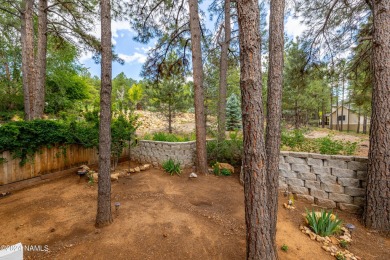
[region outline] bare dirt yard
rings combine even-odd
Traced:
[[[201,176],[195,179],[188,179],[189,169],[180,176],[170,176],[159,169],[152,169],[122,178],[112,184],[112,200],[114,221],[110,226],[100,229],[94,227],[97,199],[97,184],[89,185],[86,179],[80,179],[76,174],[18,191],[0,199],[0,245],[9,245],[21,242],[26,245],[47,245],[49,252],[30,252],[25,249],[25,259],[222,259],[245,259],[245,233],[243,188],[239,183],[237,174],[229,177]],[[278,251],[280,259],[335,259],[322,249],[320,243],[313,241],[298,229],[303,222],[302,214],[306,208],[311,209],[311,205],[297,200],[295,210],[288,210],[281,206],[287,199],[280,193],[277,232]],[[352,223],[357,225],[350,251],[364,259],[390,259],[390,239],[362,227],[357,216],[335,211],[345,223]],[[121,202],[120,210],[115,213],[114,202]],[[285,243],[288,247],[288,251],[284,252],[279,248]],[[127,163],[121,164],[119,168],[126,169]]]

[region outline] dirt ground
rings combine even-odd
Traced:
[[[112,183],[112,206],[116,202],[122,203],[117,213],[113,207],[114,222],[110,226],[100,229],[94,227],[97,199],[97,184],[89,185],[86,179],[80,179],[76,174],[19,191],[0,199],[0,245],[9,245],[21,242],[26,245],[48,246],[49,252],[25,252],[26,259],[245,259],[245,232],[243,187],[239,184],[237,175],[228,177],[200,176],[196,179],[188,179],[189,169],[180,176],[170,176],[157,168],[131,175]],[[298,229],[303,220],[301,214],[306,207],[311,210],[312,206],[300,201],[296,202],[297,209],[292,211],[284,209],[282,205],[286,199],[280,193],[277,232],[278,251],[280,259],[334,259],[320,248],[320,244],[311,240]],[[390,259],[390,239],[367,230],[360,225],[356,216],[340,213],[345,223],[349,222],[355,224],[357,228],[353,235],[354,241],[349,250],[363,259]],[[288,247],[288,252],[284,252],[279,248],[285,243]],[[119,166],[123,169],[127,167],[126,163]]]

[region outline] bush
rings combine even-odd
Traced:
[[[213,173],[218,176],[230,176],[231,174],[231,172],[227,169],[220,169],[219,164],[217,161],[213,166],[212,169],[213,167]]]
[[[307,209],[306,212],[306,218],[311,228],[316,234],[321,236],[323,237],[331,235],[335,233],[339,232],[342,221],[336,218],[338,217],[334,215],[333,216],[332,212],[327,212],[323,210],[322,210],[320,214],[317,214],[313,209],[310,213]]]
[[[212,140],[207,142],[207,154],[210,165],[214,165],[217,162],[225,162],[230,164],[234,166],[238,166],[241,165],[242,156],[243,150],[243,141],[242,136],[237,133],[239,132],[230,133],[230,140],[225,140],[220,142],[217,140]]]
[[[288,250],[288,246],[285,244],[283,244],[281,248],[282,251],[287,252]]]
[[[183,142],[192,141],[196,139],[195,133],[187,134],[173,134],[161,132],[157,132],[152,135],[148,134],[147,134],[142,138],[145,140],[161,141],[168,142]]]
[[[338,154],[351,155],[355,153],[357,147],[357,143],[356,142],[352,143],[348,141],[344,143],[344,142],[336,140],[332,140],[330,135],[326,137],[317,139],[316,141],[319,147],[319,152],[322,154],[327,154],[334,155]]]
[[[304,136],[303,131],[302,131],[298,129],[290,132],[282,131],[281,136],[281,142],[282,146],[287,146],[291,148],[301,147],[305,141],[305,137]]]
[[[175,163],[172,159],[168,159],[170,160],[164,162],[162,166],[164,170],[172,176],[175,174],[179,175],[180,177],[181,170],[179,161],[178,163]]]

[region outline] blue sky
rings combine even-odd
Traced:
[[[119,73],[124,72],[126,76],[138,80],[142,79],[140,76],[142,66],[146,59],[148,50],[154,45],[155,41],[152,41],[148,44],[142,44],[133,40],[135,33],[131,28],[128,22],[124,21],[112,21],[112,27],[113,43],[115,47],[115,51],[125,62],[123,66],[116,62],[113,63],[113,77],[117,76]],[[79,59],[80,63],[87,67],[91,74],[100,77],[100,64],[96,64],[92,59],[92,53],[83,53]],[[301,34],[304,28],[299,22],[299,21],[290,16],[287,20],[285,28],[288,35],[294,37]],[[207,11],[207,7],[211,0],[204,0],[200,7],[203,11]],[[207,18],[206,26],[211,30],[213,29],[214,23]],[[95,35],[100,38],[100,27],[98,24],[95,29]]]

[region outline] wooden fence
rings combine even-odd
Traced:
[[[78,145],[68,145],[65,149],[57,146],[50,148],[42,148],[40,152],[36,153],[32,159],[31,157],[24,166],[20,166],[20,159],[13,159],[11,154],[8,152],[3,152],[2,157],[7,160],[0,165],[0,185],[4,185],[37,177],[50,173],[61,171],[85,164],[91,165],[98,163],[98,156],[97,149],[91,148],[85,148]],[[126,148],[122,156],[128,156]]]

